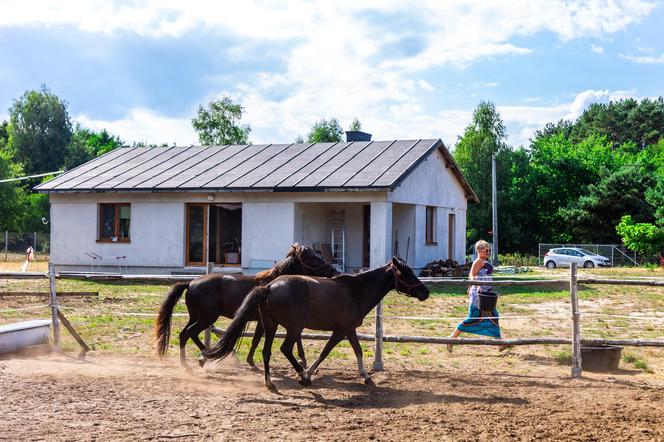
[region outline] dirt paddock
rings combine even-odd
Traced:
[[[53,355],[30,359],[0,360],[0,390],[2,397],[0,408],[0,440],[418,440],[664,440],[664,384],[658,379],[643,379],[628,370],[609,375],[586,373],[581,380],[570,380],[568,366],[535,366],[524,374],[487,366],[487,358],[472,358],[454,353],[456,368],[387,367],[387,371],[373,374],[377,387],[364,386],[357,378],[354,363],[347,361],[332,361],[321,369],[312,387],[302,388],[283,361],[276,361],[273,378],[280,394],[269,393],[262,385],[262,373],[252,372],[234,360],[186,373],[178,367],[174,358],[161,362],[149,358],[91,355],[82,362],[71,356]]]

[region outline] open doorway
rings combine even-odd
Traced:
[[[213,262],[218,265],[229,266],[241,266],[242,210],[241,203],[196,204],[187,204],[186,217],[186,266],[203,266],[208,262]]]

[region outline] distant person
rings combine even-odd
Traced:
[[[452,338],[456,338],[463,332],[493,337],[499,339],[501,338],[501,332],[498,317],[499,315],[496,307],[489,311],[480,311],[479,304],[479,294],[492,292],[492,287],[489,285],[473,285],[468,288],[469,301],[468,316],[465,320],[458,324],[456,328],[450,336]],[[477,253],[477,257],[472,265],[469,276],[469,280],[474,280],[486,282],[490,282],[492,278],[493,267],[488,260],[491,254],[491,247],[489,243],[483,240],[479,240],[475,245],[475,249]],[[447,348],[449,352],[453,352],[453,344],[447,344]],[[499,347],[501,351],[511,347],[504,345]]]
[[[28,268],[30,262],[35,260],[35,252],[33,247],[29,246],[26,250],[26,257],[24,262],[21,267],[21,272],[26,272]]]

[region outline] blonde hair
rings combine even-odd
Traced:
[[[475,243],[475,248],[476,252],[479,252],[480,250],[489,249],[491,248],[491,246],[487,241],[483,240],[480,240]]]

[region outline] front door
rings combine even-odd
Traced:
[[[220,203],[216,204],[198,203],[192,203],[186,205],[186,266],[205,266],[208,261],[219,265],[228,266],[240,266],[241,262],[242,214],[241,203]]]
[[[187,266],[204,266],[207,261],[207,234],[208,204],[187,204],[186,209],[186,259],[185,261]]]

